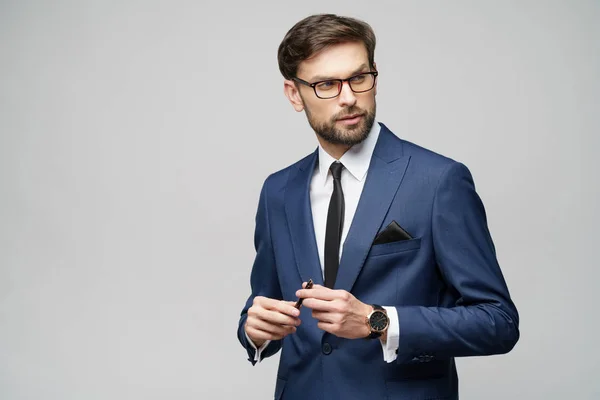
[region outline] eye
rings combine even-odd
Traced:
[[[330,80],[332,81],[324,81],[317,84],[316,87],[318,90],[323,91],[331,90],[332,89],[337,88],[337,81]]]
[[[350,81],[354,83],[361,83],[366,79],[366,75],[368,74],[361,74],[351,78]]]

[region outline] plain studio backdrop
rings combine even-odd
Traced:
[[[293,2],[22,1],[0,1],[0,398],[4,400],[39,399],[272,399],[279,354],[252,368],[236,337],[239,314],[249,293],[249,277],[254,255],[253,232],[259,192],[265,177],[313,151],[318,143],[303,114],[295,113],[285,97],[275,53],[285,33],[297,21],[313,13],[329,12],[362,18],[372,25],[379,39],[375,57],[380,72],[377,116],[399,136],[467,164],[484,203],[501,266],[521,316],[521,340],[508,355],[458,359],[461,399],[599,399],[598,240],[600,97],[600,3],[596,1],[497,1]]]

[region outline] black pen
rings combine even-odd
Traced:
[[[298,309],[299,309],[302,304],[303,300],[303,298],[299,298],[301,299],[298,299],[294,307]],[[305,288],[306,289],[308,289],[312,288],[313,284],[313,283],[312,279],[309,279]]]

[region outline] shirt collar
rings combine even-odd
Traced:
[[[374,149],[377,142],[381,127],[378,122],[374,122],[368,136],[364,141],[351,147],[339,160],[350,173],[357,181],[362,181],[365,177],[368,170]],[[330,166],[336,159],[329,155],[320,144],[318,150],[319,160],[317,172],[317,183],[324,186],[326,182]]]

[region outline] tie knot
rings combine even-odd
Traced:
[[[341,179],[341,173],[344,166],[343,165],[341,162],[335,161],[337,162],[332,163],[330,167],[331,172],[334,179],[339,180]]]

